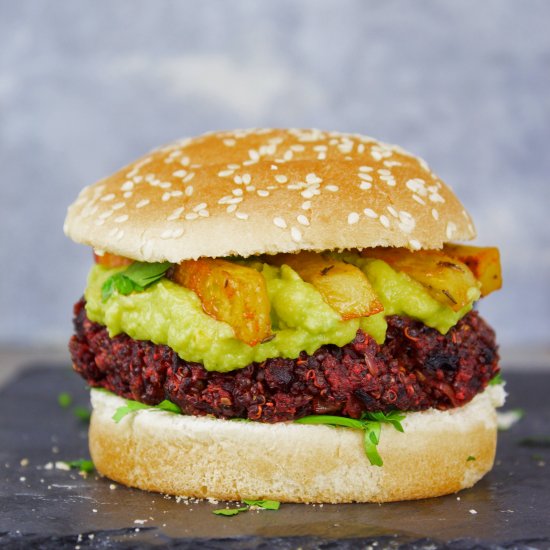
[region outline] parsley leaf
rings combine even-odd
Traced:
[[[248,511],[252,507],[257,507],[268,510],[278,510],[280,507],[280,502],[271,500],[250,500],[244,499],[243,501],[247,506],[237,508],[227,509],[228,508],[222,509],[213,510],[213,513],[217,515],[228,516],[233,516],[239,514],[239,513]]]
[[[134,262],[128,268],[113,275],[104,282],[101,290],[103,302],[107,301],[115,291],[123,295],[127,295],[133,292],[142,292],[150,285],[161,279],[172,265],[170,262],[158,262],[154,263],[142,262]]]
[[[91,473],[95,470],[95,466],[91,460],[79,459],[80,460],[66,461],[64,463],[72,469],[77,469],[82,472]]]
[[[117,408],[112,418],[116,423],[120,422],[123,418],[129,414],[138,410],[151,408],[150,406],[139,402],[130,400],[126,400],[126,405]]]
[[[164,400],[156,406],[144,404],[137,401],[125,399],[125,405],[118,407],[113,416],[112,419],[117,423],[130,413],[143,409],[162,410],[169,412],[181,414],[181,408],[177,405],[168,400]]]
[[[226,516],[234,516],[242,512],[245,512],[249,510],[249,505],[244,507],[228,509],[221,509],[213,510],[212,514],[213,513],[217,515]]]
[[[91,415],[91,411],[87,408],[79,406],[77,406],[73,408],[73,414],[78,418],[84,422],[89,422]]]
[[[271,510],[278,510],[280,507],[280,502],[271,500],[250,500],[244,499],[243,502],[250,506],[256,506],[264,509]]]
[[[491,386],[502,384],[505,382],[500,371],[489,381],[488,385]]]
[[[360,419],[352,419],[347,417],[343,417],[326,415],[314,415],[308,416],[295,420],[294,423],[309,424],[322,424],[332,426],[340,426],[353,429],[364,430],[363,444],[366,455],[371,465],[378,466],[383,466],[383,461],[377,449],[380,440],[381,428],[381,423],[387,423],[391,425],[399,432],[404,432],[401,422],[406,416],[398,411],[391,411],[387,413],[379,412],[371,412],[363,413]]]
[[[61,407],[66,408],[68,408],[72,403],[72,396],[67,392],[63,392],[58,395],[58,403]]]

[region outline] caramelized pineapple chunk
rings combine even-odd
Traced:
[[[478,297],[479,284],[473,274],[465,263],[440,251],[422,250],[413,252],[403,248],[374,248],[362,250],[361,254],[366,257],[383,260],[396,270],[403,272],[423,285],[433,298],[457,312]]]
[[[216,319],[228,323],[233,329],[237,338],[252,347],[271,335],[270,306],[265,281],[262,275],[254,269],[239,265],[225,260],[205,258],[194,261],[190,259],[175,266],[171,276],[175,282],[192,290],[198,295],[201,300],[204,311]]]
[[[343,262],[324,258],[319,254],[312,252],[303,252],[296,254],[279,254],[268,261],[277,265],[286,264],[298,273],[303,280],[313,285],[320,293],[325,301],[346,320],[352,318],[369,316],[382,311],[383,307],[370,283],[361,270],[354,266]]]
[[[94,259],[96,263],[108,268],[111,268],[127,266],[133,263],[134,260],[121,256],[106,252],[100,255],[94,252]]]
[[[481,285],[481,295],[485,296],[496,290],[500,289],[502,285],[502,279],[499,250],[495,247],[479,247],[462,245],[448,244],[443,247],[443,252],[467,265]]]

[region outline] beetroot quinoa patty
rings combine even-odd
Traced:
[[[74,368],[91,386],[104,388],[120,396],[153,405],[167,399],[178,405],[184,414],[197,415],[211,414],[219,418],[245,418],[265,422],[289,421],[312,414],[335,414],[358,418],[364,411],[418,411],[430,408],[447,409],[464,405],[483,389],[499,370],[494,332],[476,312],[470,312],[445,335],[417,321],[398,316],[389,316],[386,342],[382,345],[360,330],[353,341],[343,347],[324,345],[311,355],[302,352],[297,359],[274,358],[226,373],[207,371],[201,364],[184,361],[171,348],[148,341],[137,341],[124,334],[109,338],[107,328],[87,319],[84,299],[74,306],[75,333],[69,344]]]

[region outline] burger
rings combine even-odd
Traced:
[[[366,136],[314,130],[256,129],[213,133],[178,141],[156,150],[82,191],[68,211],[64,232],[75,241],[92,247],[95,259],[83,297],[74,306],[74,332],[69,345],[74,369],[90,385],[93,410],[89,433],[90,452],[98,472],[122,484],[173,495],[230,500],[267,499],[290,502],[381,502],[439,496],[470,487],[491,469],[495,454],[497,429],[495,408],[504,403],[494,332],[476,311],[476,302],[502,285],[498,249],[457,244],[476,237],[472,220],[454,194],[419,157]]]

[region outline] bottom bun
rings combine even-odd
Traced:
[[[383,502],[432,497],[452,493],[471,486],[491,469],[495,455],[497,427],[495,407],[502,405],[505,394],[502,385],[489,387],[465,406],[447,411],[432,410],[407,414],[403,423],[404,433],[397,432],[391,425],[383,424],[378,450],[384,462],[383,467],[371,466],[365,455],[362,442],[363,432],[346,428],[288,423],[270,424],[221,420],[210,417],[185,416],[156,409],[143,409],[127,415],[117,424],[112,419],[113,413],[126,401],[109,393],[92,390],[93,413],[89,433],[91,456],[98,471],[109,478],[126,485],[173,495],[226,500],[269,499],[287,502],[328,503],[357,502]]]

